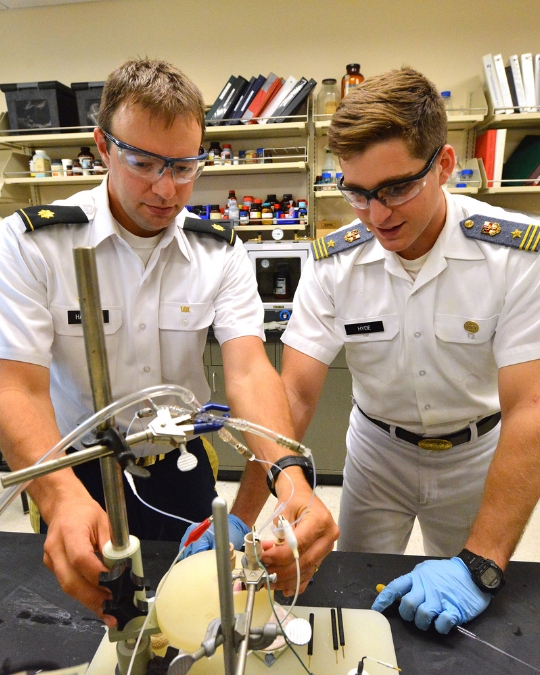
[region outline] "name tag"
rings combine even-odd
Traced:
[[[384,326],[382,321],[374,321],[365,323],[349,324],[345,325],[345,330],[347,335],[365,334],[369,334],[381,332],[384,332]]]
[[[82,324],[82,318],[80,310],[68,310],[67,314],[68,316],[68,324],[71,325]],[[108,325],[109,322],[109,310],[102,310],[103,314],[103,322]]]

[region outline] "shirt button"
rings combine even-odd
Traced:
[[[141,330],[145,330],[146,328],[146,324],[142,323],[139,325],[139,329]]]
[[[414,335],[415,338],[417,338],[421,337],[421,333],[419,332],[415,332]]]
[[[425,410],[430,410],[431,406],[432,405],[427,404],[426,406],[425,404]]]
[[[186,326],[190,323],[189,322],[187,319],[183,319],[182,322],[183,325]]]
[[[143,369],[146,373],[150,372],[151,368],[149,366],[145,366]]]
[[[425,376],[426,372],[427,371],[422,370],[420,372],[419,370],[419,375],[421,376]]]

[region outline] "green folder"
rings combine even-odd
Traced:
[[[527,179],[532,175],[540,163],[540,135],[526,135],[522,140],[503,166],[502,178],[502,182],[514,179]],[[506,186],[519,186],[533,184],[521,181],[508,184]]]

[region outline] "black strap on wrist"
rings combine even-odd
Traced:
[[[302,470],[307,481],[312,489],[314,486],[315,475],[312,462],[304,456],[294,455],[289,455],[281,458],[277,460],[267,473],[267,484],[270,491],[273,495],[277,497],[275,489],[275,483],[279,474],[284,469],[291,466],[299,466]]]

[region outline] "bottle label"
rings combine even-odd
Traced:
[[[274,292],[275,295],[280,295],[284,296],[287,295],[287,281],[285,277],[278,277],[276,280]]]

